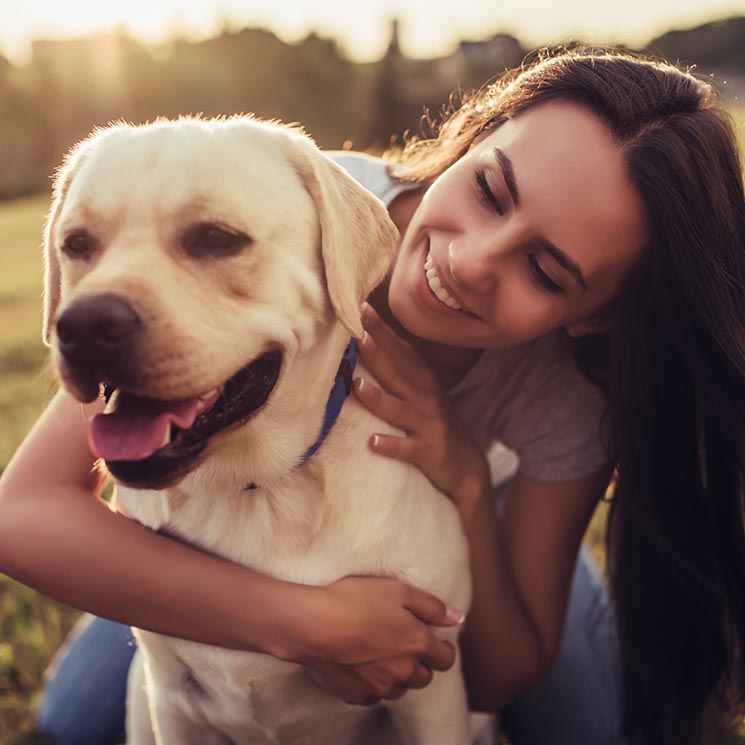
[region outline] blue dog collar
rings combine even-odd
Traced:
[[[303,455],[297,466],[303,466],[320,447],[333,427],[352,388],[353,380],[353,373],[357,358],[356,340],[352,336],[346,348],[335,377],[334,383],[328,398],[323,423],[318,437],[314,444]]]
[[[346,348],[335,377],[334,382],[327,401],[324,417],[320,432],[316,440],[302,456],[296,467],[300,467],[306,463],[321,446],[336,422],[344,404],[352,388],[353,380],[353,372],[356,365],[357,355],[356,340],[352,336]],[[249,490],[258,488],[258,484],[252,483],[247,485],[245,489]]]

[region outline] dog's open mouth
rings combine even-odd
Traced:
[[[269,351],[244,367],[220,386],[192,398],[175,401],[166,401],[132,395],[121,389],[107,389],[108,404],[105,413],[93,417],[89,429],[89,444],[93,453],[105,460],[108,469],[116,479],[131,485],[158,488],[171,484],[190,470],[190,465],[204,449],[209,439],[218,432],[234,424],[248,420],[267,400],[279,376],[282,358],[280,351]]]

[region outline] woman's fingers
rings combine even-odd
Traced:
[[[395,361],[410,364],[418,364],[423,367],[421,362],[408,343],[402,340],[391,327],[386,324],[372,307],[366,303],[363,307],[361,316],[364,327],[372,336],[382,352]]]
[[[433,675],[433,669],[423,664],[419,664],[406,684],[409,689],[420,689],[426,687],[431,682]]]
[[[421,659],[421,663],[434,670],[443,672],[450,669],[455,661],[455,649],[452,644],[433,635],[430,647],[426,654]]]
[[[420,689],[425,687],[432,681],[433,671],[428,666],[407,658],[391,658],[361,665],[348,667],[327,663],[318,664],[305,668],[320,686],[332,692],[348,704],[369,706],[384,700],[398,700],[410,689]]]
[[[437,626],[454,626],[462,623],[465,618],[463,611],[448,604],[426,591],[404,584],[406,595],[404,602],[404,606],[415,615],[418,619],[426,624]]]
[[[410,399],[415,389],[417,376],[408,369],[406,365],[400,367],[391,356],[381,349],[376,340],[366,331],[358,346],[361,361],[370,372],[374,378],[380,382],[381,386],[391,393],[403,399]]]
[[[387,695],[383,697],[386,700],[391,700],[391,701],[400,699],[408,690],[408,686],[399,685],[391,688]]]
[[[381,419],[404,431],[416,431],[421,424],[422,417],[414,408],[397,396],[391,394],[375,385],[368,380],[361,378],[356,378],[354,382],[354,389],[358,398],[365,407]]]
[[[305,663],[317,681],[349,703],[364,705],[400,698],[409,688],[422,688],[430,682],[434,671],[445,671],[451,668],[456,658],[455,646],[435,635],[433,626],[453,626],[463,620],[463,613],[427,592],[390,578],[348,577],[326,586],[326,592],[334,599],[331,620],[324,624],[324,631],[331,631],[336,645],[340,637],[334,630],[339,619],[345,620],[341,628],[354,630],[353,637],[343,644],[358,647],[356,652],[334,650],[330,656],[326,651]],[[356,610],[351,616],[345,610]]]
[[[374,434],[370,439],[370,446],[376,453],[389,458],[411,464],[423,471],[426,476],[425,464],[422,455],[422,445],[421,441],[413,439],[407,436],[400,436],[384,434]]]
[[[420,358],[409,344],[401,339],[377,314],[369,305],[363,310],[362,318],[366,331],[360,343],[359,349],[364,363],[385,387],[397,386],[390,391],[400,395],[402,391],[409,393],[415,393],[423,389],[428,390],[432,388],[435,379],[430,369]]]
[[[379,702],[380,698],[367,681],[361,678],[353,669],[329,663],[320,663],[306,668],[311,675],[320,686],[333,693],[346,703],[353,705],[371,706]]]

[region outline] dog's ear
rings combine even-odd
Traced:
[[[398,232],[382,202],[371,194],[350,177],[346,171],[320,152],[307,137],[293,133],[293,162],[314,202],[320,222],[323,263],[330,300],[340,322],[356,337],[361,337],[363,331],[360,319],[360,307],[362,302],[384,277],[397,246]]]
[[[44,295],[43,318],[43,341],[47,346],[51,346],[51,337],[61,293],[61,272],[55,243],[57,239],[57,224],[64,205],[71,182],[79,169],[88,151],[88,140],[84,140],[69,151],[55,177],[53,189],[51,206],[47,217],[44,235]]]

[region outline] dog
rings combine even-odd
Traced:
[[[349,396],[319,447],[328,399],[351,339],[361,337],[360,304],[384,276],[397,244],[397,233],[383,205],[328,159],[299,128],[241,116],[214,120],[187,118],[138,126],[117,124],[98,130],[72,150],[58,173],[45,235],[45,334],[61,383],[80,401],[92,401],[105,389],[108,405],[90,424],[90,444],[116,482],[115,507],[146,526],[276,578],[319,586],[353,574],[395,576],[465,610],[471,601],[467,549],[456,509],[417,469],[372,453],[367,444],[371,432],[395,432]],[[138,660],[130,673],[127,722],[129,743],[335,745],[370,743],[465,745],[469,740],[467,706],[459,663],[425,687],[385,704],[386,717],[375,708],[348,705],[320,687],[303,667],[257,653],[228,650],[137,630]],[[437,630],[455,645],[457,628]]]

